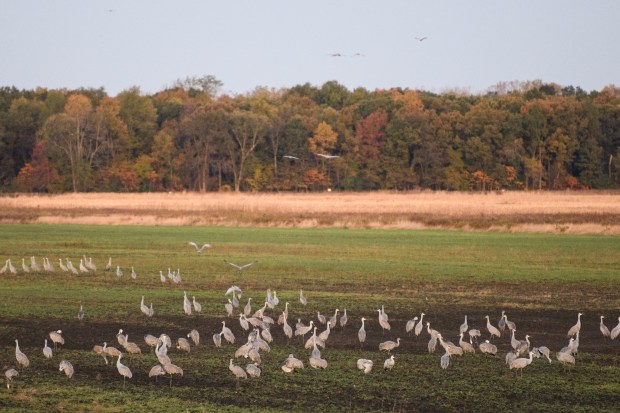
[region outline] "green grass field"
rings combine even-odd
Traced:
[[[9,257],[21,273],[0,275],[0,367],[16,369],[15,338],[30,359],[30,368],[22,369],[11,390],[0,391],[0,411],[291,411],[501,411],[616,411],[620,402],[620,342],[602,338],[598,328],[601,314],[611,330],[620,314],[620,296],[616,291],[620,274],[620,237],[597,235],[558,235],[439,231],[408,231],[374,230],[46,225],[0,225],[0,267]],[[272,327],[273,342],[269,353],[262,353],[262,377],[236,382],[227,364],[247,336],[236,318],[226,318],[224,291],[233,284],[244,289],[241,306],[252,296],[254,312],[263,304],[267,289],[276,290],[281,304],[266,313],[276,319],[289,300],[289,323],[316,321],[316,311],[331,316],[336,308],[348,310],[349,324],[332,332],[321,355],[329,363],[325,371],[316,371],[308,365],[309,352],[297,338],[288,342],[279,325]],[[418,337],[405,333],[405,322],[421,313],[445,338],[458,343],[458,328],[467,314],[470,328],[479,328],[487,339],[485,314],[496,324],[502,309],[517,323],[517,339],[530,334],[533,346],[547,345],[554,353],[569,342],[565,334],[583,311],[579,352],[575,366],[569,367],[537,359],[518,376],[505,365],[504,356],[511,346],[508,334],[492,340],[499,348],[497,359],[477,354],[453,358],[447,371],[440,368],[441,348],[428,355],[426,331]],[[202,344],[187,354],[173,348],[168,352],[173,362],[184,369],[183,377],[151,379],[147,372],[158,361],[143,339],[143,335],[167,333],[175,340],[195,328],[200,332]],[[115,335],[121,327],[142,349],[142,355],[126,355],[122,360],[134,373],[125,386],[115,366],[106,366],[91,348],[105,342],[120,348]],[[82,255],[93,258],[99,269],[95,274],[70,275],[59,271],[57,258],[70,258],[76,267]],[[49,331],[61,329],[67,343],[49,361],[42,356],[43,342]],[[46,256],[56,265],[56,273],[22,274],[21,259],[35,255],[40,266]],[[403,339],[394,352],[397,367],[386,373],[381,366],[388,355],[378,351],[379,341]],[[238,341],[216,350],[210,337],[221,329],[222,320],[232,329]],[[187,316],[182,310],[183,290],[203,304],[202,314]],[[290,352],[303,361],[307,368],[289,375],[279,369]],[[160,282],[159,271],[167,272],[180,268],[182,285]],[[392,329],[384,334],[378,324],[376,311],[384,304]],[[77,372],[71,381],[57,370],[61,359],[71,360]],[[376,365],[368,376],[355,369],[357,358],[371,358]],[[360,350],[357,334],[362,316],[368,317],[366,346]],[[102,270],[109,257],[126,272],[123,278]],[[213,243],[213,248],[199,255],[186,243],[190,240]],[[142,295],[157,311],[150,320],[141,313],[139,306]],[[224,259],[239,264],[257,262],[242,273],[225,263]],[[299,303],[299,288],[309,297],[306,308]],[[87,315],[81,323],[75,316],[81,303]],[[133,265],[139,277],[134,281],[128,276]],[[242,367],[250,361],[240,358],[234,362]]]

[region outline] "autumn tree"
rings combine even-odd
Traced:
[[[267,129],[268,121],[265,116],[256,114],[251,112],[237,109],[229,115],[228,124],[228,130],[226,144],[229,160],[234,177],[234,190],[239,193],[244,176],[244,169],[246,162],[250,156],[252,156],[257,147],[263,140]]]

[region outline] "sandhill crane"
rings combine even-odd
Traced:
[[[79,321],[82,321],[85,315],[83,308],[83,306],[81,303],[80,308],[77,313],[77,317]]]
[[[442,335],[438,333],[438,338],[441,346],[445,349],[449,356],[457,355],[462,356],[464,352],[462,348],[456,345],[449,341],[444,341]]]
[[[400,337],[399,339],[398,337],[396,342],[388,340],[379,344],[379,350],[382,351],[386,351],[389,353],[395,348],[399,346],[400,344]]]
[[[282,325],[284,322],[288,317],[289,312],[288,310],[289,302],[285,302],[285,308],[279,316],[278,319],[278,324]]]
[[[192,296],[193,302],[193,307],[195,312],[201,312],[202,308],[201,304],[196,301],[195,296]]]
[[[239,366],[233,364],[233,360],[231,357],[229,364],[229,369],[237,379],[237,385],[238,383],[240,378],[247,378],[247,374],[245,370]]]
[[[369,374],[372,369],[373,365],[374,364],[372,360],[368,359],[361,358],[357,360],[357,368],[365,374]]]
[[[505,359],[506,365],[510,367],[511,363],[516,359],[518,358],[518,353],[515,351],[510,351],[506,354]]]
[[[558,352],[557,354],[556,352],[556,357],[559,362],[563,364],[575,364],[575,357],[569,352]]]
[[[578,353],[579,341],[579,337],[580,333],[578,332],[577,332],[571,346],[570,347],[571,354],[575,355]]]
[[[578,315],[578,319],[576,324],[574,325],[568,330],[567,337],[571,337],[575,335],[579,332],[581,327],[581,323],[580,318],[583,314],[579,312]]]
[[[387,320],[387,314],[386,314],[381,310],[383,309],[379,309],[377,310],[379,314],[378,319],[379,323],[382,328],[382,334],[384,334],[385,330],[389,330],[392,328]]]
[[[332,327],[331,322],[328,322],[325,330],[319,334],[318,339],[324,343],[325,342],[326,342],[329,337],[331,330]]]
[[[222,321],[222,329],[221,331],[226,341],[230,343],[230,344],[234,344],[235,340],[235,337],[231,330],[225,325],[225,321]]]
[[[200,342],[200,337],[199,333],[196,329],[192,329],[187,335],[188,338],[192,338],[191,339],[195,346],[198,346]]]
[[[174,364],[170,363],[167,363],[163,365],[164,372],[170,375],[170,387],[171,387],[173,375],[177,374],[175,375],[183,376],[183,369],[178,366]]]
[[[532,350],[534,354],[534,356],[539,357],[541,356],[539,355],[543,355],[548,359],[549,363],[551,363],[550,352],[549,348],[545,346],[539,346],[541,347],[536,347]]]
[[[470,337],[470,342],[472,339],[476,341],[476,343],[478,342],[477,340],[481,335],[481,334],[480,330],[476,329],[470,329],[468,333]]]
[[[127,335],[123,334],[123,329],[119,329],[119,331],[116,336],[117,340],[118,344],[124,347],[126,342],[126,336]]]
[[[109,347],[107,346],[107,342],[104,342],[103,350],[105,354],[111,357],[117,357],[122,353],[115,347]]]
[[[288,340],[290,340],[291,339],[293,335],[293,331],[291,326],[288,323],[286,319],[285,318],[283,325],[283,331]]]
[[[30,273],[30,269],[26,263],[25,262],[25,258],[22,258],[22,269],[24,273]]]
[[[10,390],[10,384],[12,383],[13,379],[19,375],[18,371],[12,368],[5,371],[6,384],[8,390],[9,388]]]
[[[406,332],[409,333],[414,330],[418,317],[416,316],[412,319],[408,320],[405,327]]]
[[[96,265],[93,263],[92,258],[91,256],[88,260],[87,262],[84,256],[85,262],[85,264],[87,268],[95,272],[97,269]]]
[[[30,267],[32,271],[37,272],[37,273],[41,271],[40,266],[38,265],[34,256],[31,256],[30,259],[31,259],[31,263]]]
[[[239,314],[239,323],[243,330],[247,331],[249,328],[249,323],[244,314]]]
[[[163,286],[166,282],[166,278],[163,274],[163,271],[160,270],[160,280]]]
[[[117,265],[116,269],[116,273],[117,277],[121,277],[125,274],[124,273],[120,267],[120,266]]]
[[[490,334],[491,339],[494,336],[500,337],[501,335],[501,333],[499,329],[492,325],[491,326],[490,320],[488,315],[485,316],[485,317],[487,321],[487,328]]]
[[[245,306],[244,307],[244,314],[245,316],[249,316],[250,315],[252,310],[251,306],[251,302],[252,298],[250,297],[248,297],[248,300]]]
[[[213,334],[213,341],[216,348],[221,348],[222,343],[221,338],[223,334],[223,332],[221,332],[219,333]]]
[[[427,347],[429,353],[433,353],[435,352],[438,340],[436,335],[431,335],[431,337],[428,342]]]
[[[488,341],[490,340],[485,340],[485,342],[481,343],[480,342],[479,348],[481,352],[486,354],[490,354],[494,356],[497,354],[497,346],[496,346]]]
[[[425,314],[426,313],[421,313],[419,320],[417,324],[414,329],[414,332],[416,336],[419,336],[422,331],[424,325],[423,322],[423,318]]]
[[[345,308],[342,315],[341,316],[339,322],[341,327],[344,329],[344,328],[348,322],[348,317],[346,308]]]
[[[610,337],[610,331],[606,325],[604,323],[603,318],[604,320],[604,315],[601,315],[600,318],[600,330],[603,336],[606,337]]]
[[[391,355],[389,358],[384,361],[384,370],[392,370],[395,365],[395,360],[394,355]]]
[[[106,353],[103,346],[96,345],[93,347],[93,351],[97,354],[101,355],[103,358],[106,364],[107,365],[108,365],[108,361],[106,355]]]
[[[191,307],[191,303],[188,298],[186,293],[184,290],[183,309],[186,315],[191,315],[192,312]]]
[[[149,309],[149,313],[148,315],[149,317],[153,317],[155,311],[154,311],[152,302],[151,301]]]
[[[151,317],[149,308],[144,302],[144,296],[142,296],[140,306],[140,311],[148,317]]]
[[[520,355],[529,352],[530,348],[530,340],[528,339],[532,338],[528,335],[526,335],[524,340],[520,340],[515,350]]]
[[[116,366],[119,373],[119,374],[123,376],[123,386],[125,386],[125,382],[126,378],[132,378],[132,373],[128,366],[123,365],[120,361],[122,357],[122,353],[119,353],[117,360]]]
[[[159,340],[158,338],[150,334],[146,334],[144,337],[144,340],[146,344],[150,347],[154,348],[158,346]]]
[[[43,351],[43,354],[45,358],[49,359],[53,357],[53,353],[51,348],[47,345],[47,339],[45,339]]]
[[[273,338],[270,332],[269,325],[267,325],[269,324],[265,325],[261,331],[261,335],[264,340],[269,343],[273,342]]]
[[[306,306],[307,304],[307,299],[305,295],[304,295],[302,290],[300,290],[299,300],[302,305]]]
[[[49,336],[51,340],[54,344],[54,349],[56,349],[58,344],[63,345],[65,343],[64,339],[61,334],[62,334],[62,330],[57,330],[49,333]]]
[[[300,359],[295,358],[293,354],[289,354],[288,358],[285,361],[281,368],[285,373],[291,373],[296,369],[303,369],[304,367],[303,363]]]
[[[130,273],[131,278],[135,280],[136,278],[137,280],[137,275],[136,270],[135,272],[133,265],[131,268],[131,275]]]
[[[82,259],[80,259],[79,270],[82,273],[87,273],[91,272],[89,270],[84,263],[84,260]]]
[[[204,243],[203,245],[199,247],[198,244],[192,241],[190,241],[189,240],[188,245],[193,246],[198,254],[202,253],[203,250],[208,249],[212,247],[212,245],[208,243]]]
[[[128,335],[125,335],[125,340],[123,346],[126,350],[128,353],[135,354],[141,354],[141,350],[138,345],[134,342],[130,342],[129,339]]]
[[[297,329],[295,331],[295,336],[301,336],[302,340],[308,332],[312,330],[314,325],[313,321],[311,320],[309,325],[307,326],[302,325],[302,326],[297,327]]]
[[[325,347],[325,343],[319,339],[316,333],[317,329],[316,325],[313,329],[313,333],[306,342],[304,346],[307,349],[313,348],[316,344],[324,348]]]
[[[157,377],[163,375],[167,374],[166,373],[162,365],[158,364],[157,364],[150,369],[148,376],[151,377],[155,377],[157,382]]]
[[[450,361],[450,355],[447,351],[441,356],[440,360],[440,364],[441,368],[445,370],[446,369],[449,367]]]
[[[235,268],[240,272],[246,269],[256,263],[256,261],[241,265],[238,265],[234,263],[224,260],[228,265],[230,265]]]
[[[10,273],[14,275],[18,274],[16,269],[13,265],[10,259],[8,259],[8,268]]]
[[[113,267],[112,263],[112,259],[110,256],[109,259],[105,267],[105,271],[111,271]]]
[[[161,335],[160,333],[159,340],[167,347],[165,348],[169,348],[172,346],[172,342],[170,337],[167,334],[163,333]]]
[[[330,319],[328,324],[329,324],[331,328],[336,328],[337,324],[337,316],[340,310],[338,309],[336,309],[333,316]]]
[[[66,266],[69,272],[76,275],[79,274],[78,270],[74,267],[71,261],[67,258],[66,259]]]
[[[55,272],[55,269],[47,257],[43,259],[43,263],[44,269],[46,272]]]
[[[467,315],[465,315],[464,322],[460,327],[459,330],[459,334],[463,334],[467,332],[469,327],[467,321]]]
[[[363,348],[363,345],[366,339],[365,322],[366,320],[363,316],[361,319],[362,323],[361,327],[358,332],[358,339],[360,343],[360,347]]]
[[[463,340],[464,334],[462,331],[460,334],[459,346],[463,349],[463,352],[468,353],[475,353],[475,349],[471,343]]]
[[[259,368],[257,364],[253,363],[246,365],[246,371],[249,377],[260,377],[261,373],[261,369]]]
[[[502,310],[500,318],[498,321],[498,324],[497,324],[500,331],[505,331],[506,325],[504,318],[505,312],[505,310]]]
[[[253,317],[258,318],[262,318],[266,309],[267,309],[267,302],[265,302],[263,306],[256,311],[254,312]]]
[[[319,369],[326,369],[327,365],[327,361],[325,359],[313,357],[309,357],[309,363],[311,367],[318,370]]]
[[[8,269],[8,265],[9,261],[8,258],[5,262],[5,265],[1,268],[0,269],[0,274],[5,274]]]
[[[68,361],[66,360],[62,360],[59,365],[59,371],[64,371],[66,375],[68,378],[72,378],[72,377],[74,373],[74,368],[72,364]]]
[[[232,317],[233,315],[234,309],[234,305],[233,307],[232,302],[230,299],[226,299],[229,301],[224,305],[227,315],[227,317]]]
[[[505,326],[511,331],[516,330],[516,324],[513,322],[507,319],[507,315],[505,314],[504,313],[504,318]]]
[[[440,333],[436,330],[431,328],[430,326],[430,322],[426,322],[427,330],[428,334],[432,337],[437,338],[437,337],[439,334]]]
[[[522,370],[532,362],[533,358],[533,352],[529,351],[529,358],[517,358],[512,361],[509,366],[510,370],[520,370],[522,375]]]
[[[186,338],[181,337],[177,339],[177,344],[176,348],[178,349],[189,353],[191,349],[189,342]]]
[[[611,330],[610,335],[610,337],[613,341],[620,333],[620,317],[618,317],[618,324]]]
[[[322,324],[326,324],[327,320],[325,316],[319,313],[321,312],[317,311],[317,318],[318,322]]]
[[[515,334],[516,330],[510,330],[511,332],[511,346],[515,351],[521,342],[515,338]]]

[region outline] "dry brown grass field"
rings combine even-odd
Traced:
[[[49,195],[16,194],[0,196],[0,223],[68,223],[122,225],[181,225],[317,227],[417,229],[425,228],[477,230],[620,234],[620,192],[585,191],[581,192],[537,192],[469,193],[423,191],[419,192],[309,193],[133,193],[129,194],[109,193],[89,193]]]

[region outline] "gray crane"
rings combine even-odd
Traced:
[[[28,357],[21,351],[19,347],[18,340],[16,339],[15,341],[16,345],[15,354],[16,356],[16,360],[19,366],[23,368],[27,368],[28,367],[30,363]]]
[[[10,390],[10,386],[15,377],[16,377],[19,375],[18,371],[12,368],[11,368],[5,371],[6,384],[8,390],[9,388]]]
[[[575,325],[574,325],[568,330],[567,337],[571,337],[579,333],[581,326],[581,322],[580,318],[583,314],[580,312],[578,314],[578,319]]]
[[[487,314],[485,317],[487,321],[487,328],[490,334],[491,339],[494,336],[500,337],[501,335],[501,333],[499,329],[491,324],[490,321],[489,317]]]
[[[604,315],[601,315],[600,318],[600,330],[603,336],[606,337],[610,337],[610,333],[611,334],[609,329],[604,323],[603,318],[604,320]]]
[[[64,371],[64,372],[69,379],[73,377],[74,372],[74,368],[72,364],[68,361],[66,360],[62,360],[59,365],[59,371]]]
[[[119,373],[119,374],[123,376],[123,386],[125,386],[125,382],[126,378],[132,378],[132,373],[130,369],[126,366],[121,363],[122,353],[119,353],[118,356],[116,364],[117,369]]]
[[[361,319],[362,323],[361,327],[358,332],[358,339],[360,343],[360,348],[363,348],[363,345],[366,340],[365,322],[366,320],[363,316]]]
[[[51,348],[47,345],[47,339],[45,339],[44,342],[43,354],[45,358],[50,359],[53,357],[53,353]]]
[[[372,360],[363,358],[361,358],[357,360],[357,368],[365,374],[366,374],[370,373],[374,364]]]

